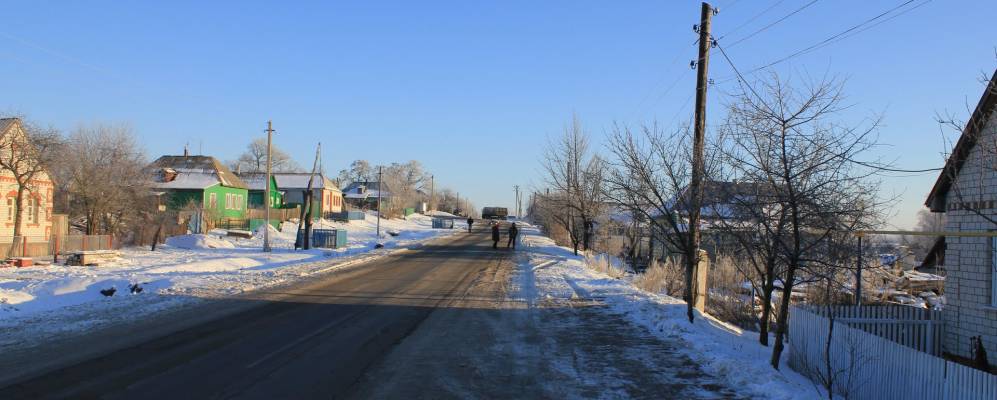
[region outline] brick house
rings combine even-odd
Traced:
[[[946,213],[945,232],[997,232],[997,114],[994,109],[997,104],[997,70],[962,133],[929,195],[925,204],[933,212]],[[992,363],[997,355],[997,236],[965,237],[967,236],[945,236],[944,267],[947,272],[945,283],[946,305],[943,314],[946,332],[944,348],[947,353],[963,357],[972,357],[971,338],[980,336]]]
[[[29,242],[48,242],[52,227],[53,201],[52,203],[54,187],[52,180],[46,172],[37,173],[27,186],[27,190],[24,194],[21,210],[17,210],[16,203],[18,185],[12,172],[4,169],[0,169],[0,222],[0,243],[10,243],[14,230],[16,212],[21,212],[21,235],[27,237]],[[20,118],[1,118],[0,123],[0,137],[7,138],[26,135],[23,128]],[[11,149],[4,148],[0,150],[9,156]],[[11,143],[11,140],[4,140],[5,143]],[[13,143],[21,143],[17,139]]]

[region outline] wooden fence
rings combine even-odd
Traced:
[[[850,327],[869,333],[917,350],[938,356],[942,354],[942,349],[944,330],[941,311],[902,305],[860,306],[843,305],[830,307],[830,311],[837,322],[846,324]],[[824,306],[799,306],[821,316],[827,317],[828,307]]]
[[[22,257],[34,257],[38,258],[78,251],[108,250],[119,248],[120,244],[113,235],[52,235],[50,236],[36,236],[0,237],[0,254],[3,258]]]
[[[837,394],[851,398],[867,399],[893,399],[914,400],[918,399],[989,400],[997,398],[997,376],[949,361],[850,326],[846,323],[836,320],[832,327],[829,319],[805,307],[794,306],[791,312],[789,335],[790,347],[789,366],[822,386],[829,378],[833,378],[833,388]],[[833,332],[829,348],[827,341],[829,331]],[[900,318],[893,318],[893,325],[900,325]]]

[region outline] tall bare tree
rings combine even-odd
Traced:
[[[693,278],[699,257],[698,246],[688,232],[688,220],[683,217],[691,209],[690,196],[684,195],[690,182],[692,160],[689,128],[667,133],[653,123],[636,132],[627,127],[619,125],[614,126],[607,145],[613,156],[610,162],[612,167],[607,179],[607,193],[612,201],[638,213],[640,218],[647,221],[655,240],[663,243],[668,251],[681,255],[683,259],[685,288],[683,298],[687,303],[687,316],[691,323],[694,319],[695,292]],[[709,147],[704,159],[706,176],[711,176],[716,168],[714,151]]]
[[[576,115],[559,138],[550,142],[545,152],[542,164],[545,183],[555,194],[543,197],[545,201],[554,202],[552,206],[559,208],[564,211],[551,214],[571,234],[574,251],[577,255],[579,244],[585,250],[589,250],[596,220],[604,210],[606,197],[604,184],[607,167],[607,163],[590,149],[589,138],[582,128]]]
[[[59,180],[64,182],[69,195],[73,213],[86,219],[86,234],[120,234],[127,226],[138,224],[143,212],[151,211],[141,205],[148,199],[149,177],[142,171],[147,161],[131,126],[124,124],[96,124],[89,126],[80,126],[69,136],[63,149],[61,160],[55,164],[53,171]]]
[[[266,137],[260,137],[255,139],[247,145],[246,151],[239,156],[238,159],[229,163],[232,170],[244,173],[261,173],[266,171],[267,149],[267,141]],[[274,145],[271,150],[272,172],[294,172],[301,171],[300,167],[293,159],[293,158],[281,149]]]
[[[770,223],[762,227],[776,237],[776,250],[785,267],[781,277],[782,289],[771,363],[777,370],[784,345],[793,286],[803,279],[814,278],[813,267],[848,269],[848,263],[832,254],[849,254],[836,250],[852,238],[848,233],[873,225],[883,204],[877,197],[876,182],[871,179],[875,172],[864,159],[875,144],[878,119],[856,126],[847,126],[837,121],[843,108],[842,83],[827,79],[808,83],[796,90],[792,83],[773,74],[770,79],[759,82],[760,93],[747,83],[742,83],[729,105],[728,119],[724,127],[724,163],[739,179],[766,185],[766,189],[756,200],[760,207],[777,208],[785,218],[785,233],[774,232]]]
[[[10,174],[16,186],[14,229],[13,236],[20,236],[23,226],[25,194],[37,194],[37,181],[46,176],[48,168],[56,157],[58,153],[58,149],[62,144],[62,137],[54,127],[43,127],[34,123],[20,119],[20,129],[13,129],[0,137],[0,168]]]

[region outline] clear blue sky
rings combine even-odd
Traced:
[[[28,1],[6,2],[0,36],[0,110],[16,111],[66,130],[93,121],[128,122],[135,127],[150,157],[180,153],[185,143],[224,160],[234,158],[271,118],[278,132],[276,142],[304,165],[310,163],[316,142],[323,142],[325,169],[334,173],[358,157],[378,163],[416,159],[424,163],[441,184],[453,187],[479,205],[513,205],[512,186],[540,187],[538,159],[548,136],[558,134],[575,112],[598,142],[613,121],[635,124],[654,119],[668,125],[689,118],[695,78],[687,63],[695,57],[693,25],[699,18],[699,1],[647,1],[357,2],[352,4],[253,2],[80,2]],[[966,116],[966,104],[975,105],[983,89],[978,75],[994,71],[997,5],[990,0],[952,2],[936,0],[856,36],[776,66],[776,71],[818,74],[829,72],[846,78],[851,119],[882,112],[885,117],[878,156],[896,161],[897,167],[915,169],[941,166],[944,142],[932,115],[947,109]],[[822,1],[729,50],[742,71],[788,55],[888,9],[903,1]],[[936,174],[924,174],[912,177],[884,177],[883,194],[902,196],[893,224],[908,228]],[[779,1],[724,0],[713,23],[717,38]],[[727,44],[806,4],[808,0],[784,0],[769,12],[724,39]],[[709,120],[720,121],[723,84],[711,91]],[[711,75],[719,80],[732,74],[718,54],[713,57]]]

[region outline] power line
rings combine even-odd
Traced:
[[[753,22],[763,15],[770,11],[785,1],[786,0],[779,0],[764,10],[757,14],[752,17],[740,25],[720,36],[718,40],[722,39],[729,35],[734,33]]]
[[[870,23],[874,22],[887,15],[916,1],[917,0],[908,0],[892,8],[847,29],[829,37],[817,43],[779,59],[748,71],[749,74],[756,72],[786,61],[797,56],[807,53],[829,44],[844,36],[861,28]],[[916,6],[906,11],[912,10],[924,4]]]
[[[733,47],[740,43],[745,41],[766,30],[780,23],[798,13],[811,6],[819,0],[813,0],[808,3],[786,15],[775,21],[763,27],[740,39],[729,45],[729,47]]]
[[[911,169],[907,169],[893,168],[860,161],[848,158],[846,161],[850,162],[880,171],[902,173],[907,173],[916,174],[940,171],[944,168],[937,168],[919,169],[915,170]],[[716,45],[720,52],[742,83],[756,96],[763,106],[768,107],[764,100],[760,95],[744,77],[737,68],[722,46],[721,47],[718,42]]]

